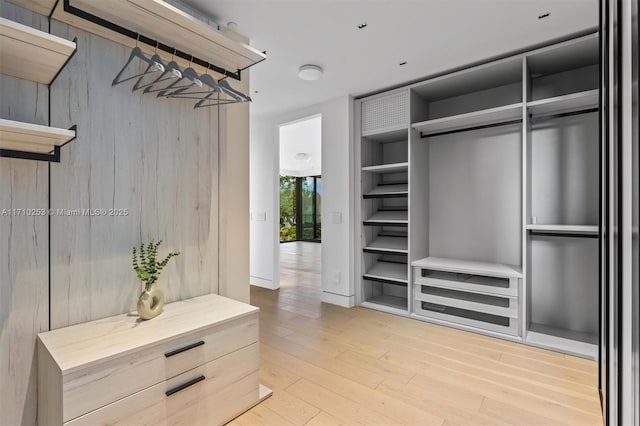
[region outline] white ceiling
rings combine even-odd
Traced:
[[[280,137],[280,175],[297,176],[301,177],[319,175],[321,174],[321,116],[318,115],[311,118],[301,120],[283,125],[279,127]],[[307,154],[305,159],[296,158],[296,154]]]
[[[250,37],[252,46],[267,51],[267,60],[253,67],[251,73],[252,115],[259,117],[276,115],[348,94],[356,96],[511,52],[597,27],[598,21],[598,0],[182,0],[222,24],[232,21],[238,24],[237,31]],[[308,63],[320,65],[326,71],[321,81],[303,81],[297,78],[297,67]],[[362,22],[369,24],[362,31],[356,27]],[[537,19],[543,13],[551,13],[546,19]],[[398,66],[404,60],[406,65]]]

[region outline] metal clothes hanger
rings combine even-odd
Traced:
[[[230,92],[234,94],[238,97],[242,99],[242,102],[252,102],[252,99],[247,95],[246,95],[239,91],[231,87],[229,83],[224,79],[218,80],[218,84],[223,90],[224,91],[228,93]]]
[[[138,41],[136,39],[136,46],[132,50],[128,60],[120,71],[116,76],[112,82],[112,86],[114,86],[133,79],[138,78],[151,73],[161,71],[159,72],[164,72],[164,66],[160,60],[160,62],[152,59],[147,58],[142,51],[137,45]],[[120,79],[122,75],[134,58],[137,58],[148,64],[147,69],[143,73],[132,76],[126,78]]]
[[[199,88],[203,87],[203,84],[199,77],[197,73],[191,66],[191,61],[190,59],[189,67],[182,71],[182,78],[176,80],[170,84],[158,93],[156,97],[172,97],[178,91],[183,91],[195,87]],[[180,84],[185,80],[189,82],[186,84]]]
[[[238,100],[220,100],[220,93],[217,94],[217,98],[215,101],[211,101],[210,97],[214,94],[210,92],[210,94],[201,99],[194,105],[194,109],[206,107],[219,106],[229,104],[238,103]],[[206,101],[210,101],[210,103],[205,103]]]

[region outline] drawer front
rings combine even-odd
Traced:
[[[248,409],[259,401],[259,347],[257,342],[249,346],[236,351],[130,396],[65,423],[66,426],[131,425],[212,425],[223,424]]]
[[[519,278],[508,278],[484,276],[449,272],[431,270],[414,266],[414,283],[419,284],[442,288],[488,294],[492,294],[511,297],[518,297],[519,289]]]
[[[420,300],[414,300],[414,313],[421,316],[453,324],[457,324],[508,335],[515,336],[520,336],[520,319],[472,311],[444,305],[440,305]]]
[[[250,345],[258,341],[258,313],[210,328],[131,354],[124,355],[67,375],[63,376],[63,421],[65,422],[164,381],[199,366]]]
[[[416,285],[414,289],[414,300],[421,301],[473,311],[512,318],[517,318],[519,314],[519,306],[518,299],[497,295],[492,295],[467,292],[451,289],[422,285]]]

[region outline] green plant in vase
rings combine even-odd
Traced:
[[[161,313],[164,303],[164,293],[158,288],[156,283],[162,271],[172,257],[178,256],[180,252],[171,252],[162,260],[158,262],[158,248],[161,244],[163,240],[157,241],[151,240],[146,246],[142,243],[137,249],[134,245],[132,252],[132,266],[137,276],[145,285],[145,289],[141,294],[138,301],[137,308],[138,314],[141,319],[147,320],[155,317]]]

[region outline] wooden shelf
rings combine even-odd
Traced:
[[[76,50],[76,43],[64,39],[0,17],[0,73],[48,85],[66,63],[69,58]]]
[[[599,89],[593,90],[534,101],[527,102],[528,113],[535,117],[540,116],[553,115],[580,111],[597,108],[599,104]]]
[[[378,211],[365,220],[364,223],[369,223],[373,224],[377,223],[386,224],[384,223],[407,224],[408,222],[408,211]]]
[[[382,165],[366,166],[362,167],[362,171],[366,172],[381,173],[393,173],[408,172],[408,162],[404,162],[402,163],[386,164]]]
[[[454,259],[433,257],[426,258],[412,262],[412,266],[448,272],[456,272],[477,275],[485,275],[497,277],[518,278],[522,278],[522,269],[518,266],[508,265],[484,262],[478,262]]]
[[[398,263],[382,261],[378,261],[370,268],[366,272],[363,276],[365,278],[381,279],[406,284],[408,283],[407,277],[408,273],[407,265],[402,263]]]
[[[74,7],[172,47],[233,72],[239,69],[243,69],[265,59],[264,54],[248,45],[231,39],[212,26],[174,6],[162,0],[130,0],[108,1],[82,0],[70,0],[69,5]],[[53,16],[59,19],[59,13]]]
[[[363,195],[364,198],[385,198],[406,197],[408,194],[408,184],[405,183],[401,184],[388,184],[378,185],[377,187]]]
[[[526,229],[533,232],[539,232],[555,234],[589,235],[593,235],[595,236],[599,235],[599,227],[596,225],[566,225],[544,224],[536,224],[534,225],[530,224],[526,225]]]
[[[522,103],[515,104],[504,106],[478,111],[420,122],[412,125],[413,128],[421,132],[422,136],[426,136],[476,127],[507,122],[522,118]]]
[[[571,330],[558,328],[540,324],[531,324],[526,335],[526,343],[531,345],[592,359],[597,360],[598,356],[598,336],[595,334],[578,332]]]
[[[75,131],[9,120],[0,119],[0,149],[10,150],[34,153],[49,153],[53,151],[56,146],[61,146],[73,139],[76,135]]]
[[[408,253],[408,242],[407,237],[400,237],[380,236],[373,241],[364,248],[365,251],[373,251],[380,252],[397,253],[404,254]]]

